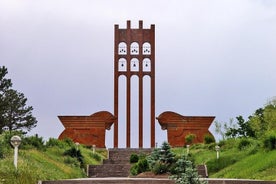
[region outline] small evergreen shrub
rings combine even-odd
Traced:
[[[132,175],[137,175],[144,172],[149,171],[149,165],[147,159],[145,157],[141,157],[139,158],[138,156],[138,162],[137,162],[132,166],[130,171]]]
[[[152,172],[155,174],[161,174],[169,172],[168,171],[168,166],[165,164],[159,161],[160,162],[155,163],[155,164],[152,169]]]
[[[144,157],[144,159],[140,159],[137,163],[137,169],[138,173],[141,173],[149,170],[149,166],[147,161]]]
[[[211,135],[210,134],[206,134],[204,137],[204,143],[206,144],[210,144],[215,142],[215,138]]]
[[[198,173],[192,162],[192,161],[189,160],[187,156],[183,155],[183,157],[179,159],[178,160],[176,163],[175,174],[172,175],[171,178],[174,179],[176,184],[206,184],[207,182],[203,180],[200,180],[199,177]]]
[[[172,169],[176,159],[175,160],[175,155],[171,150],[171,149],[170,145],[166,142],[164,142],[161,147],[160,149],[156,148],[147,159],[148,159],[149,166],[150,170],[156,174],[161,174],[169,172],[171,172],[171,168]]]
[[[132,155],[131,153],[130,159],[130,163],[137,163],[139,159],[138,155],[133,153]]]

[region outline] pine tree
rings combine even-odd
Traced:
[[[176,174],[175,174],[170,177],[176,181],[176,184],[206,184],[207,182],[203,180],[200,180],[199,177],[198,173],[193,164],[192,161],[190,161],[186,155],[183,155],[182,158],[178,159],[177,163],[176,161],[176,166],[175,170]]]
[[[11,89],[12,85],[11,79],[4,78],[8,72],[6,66],[0,67],[0,133],[3,131],[3,127],[7,127],[9,131],[18,130],[22,130],[27,129],[25,130],[29,131],[36,126],[37,122],[36,118],[32,116],[32,112],[33,108],[32,106],[26,106],[27,98],[25,98],[24,94],[16,91],[17,90]]]

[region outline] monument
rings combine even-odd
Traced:
[[[58,116],[65,129],[58,139],[70,138],[76,142],[87,145],[95,145],[98,147],[105,147],[105,130],[110,128],[114,123],[114,138],[113,142],[114,148],[118,148],[119,141],[126,141],[126,148],[131,148],[131,140],[135,138],[131,133],[131,127],[133,127],[133,121],[138,122],[138,148],[144,148],[143,144],[145,135],[143,125],[149,125],[150,129],[150,140],[148,140],[151,148],[155,148],[155,25],[151,25],[149,29],[143,28],[143,21],[139,21],[139,28],[131,28],[131,22],[128,20],[126,28],[121,28],[116,24],[114,28],[114,115],[106,111],[99,112],[89,116]],[[208,129],[215,117],[212,116],[208,117],[183,116],[173,112],[164,112],[156,118],[159,122],[163,130],[167,130],[168,137],[168,141],[172,147],[185,146],[185,136],[189,134],[195,134],[196,138],[195,142],[203,142],[204,136],[208,134],[212,136]],[[132,77],[138,77],[138,118],[133,120],[132,112],[136,110],[131,108],[133,104],[131,100],[136,94],[131,94],[132,81]],[[150,81],[149,94],[150,100],[149,107],[144,104],[144,94],[149,91],[144,90],[144,79],[146,76]],[[119,90],[122,90],[119,78],[123,76],[126,79],[124,85],[126,88],[124,99],[119,98]],[[126,126],[124,131],[126,140],[119,140],[119,123],[125,123]],[[119,104],[125,106],[125,113],[119,113]],[[145,113],[150,117],[148,121],[144,120]],[[124,116],[126,122],[123,122],[119,116]],[[145,112],[146,108],[150,112]]]
[[[74,142],[90,146],[94,145],[99,148],[105,148],[105,131],[110,129],[113,123],[116,119],[112,114],[106,111],[102,111],[93,114],[89,116],[58,116],[58,117],[62,123],[65,128],[65,130],[60,134],[59,139],[63,139],[68,138],[72,139]]]
[[[139,28],[133,29],[131,27],[131,22],[127,21],[127,29],[120,29],[118,25],[115,25],[115,32],[114,55],[114,116],[119,117],[119,77],[123,75],[126,77],[126,138],[126,147],[129,148],[131,141],[131,125],[132,127],[131,118],[132,111],[131,106],[131,77],[138,76],[139,83],[138,102],[139,102],[138,106],[139,142],[139,148],[143,148],[143,139],[144,135],[143,128],[144,123],[150,123],[151,133],[150,147],[151,145],[152,149],[155,145],[155,25],[151,25],[150,29],[143,29],[143,21],[139,21]],[[143,95],[144,91],[143,86],[143,80],[144,76],[150,76],[150,122],[143,122],[143,111],[144,107],[143,100]],[[114,123],[114,147],[117,148],[118,146],[118,118]]]
[[[215,118],[214,116],[183,116],[174,112],[172,112],[168,111],[161,114],[156,118],[159,122],[160,125],[163,130],[167,130],[167,136],[168,142],[171,146],[176,147],[181,147],[188,143],[185,142],[186,135],[187,137],[190,133],[195,135],[195,137],[192,143],[203,143],[204,141],[204,137],[208,135],[209,136],[214,137],[208,129]]]

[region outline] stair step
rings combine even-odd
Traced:
[[[88,168],[88,177],[128,177],[130,174],[130,170],[131,166],[129,162],[131,154],[136,154],[138,155],[143,154],[150,154],[152,151],[152,149],[110,149],[109,152],[109,158],[106,160],[104,160],[102,165],[90,165]]]

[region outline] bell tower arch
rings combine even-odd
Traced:
[[[126,120],[126,147],[130,149],[131,143],[131,125],[132,127],[131,118],[131,96],[132,98],[131,89],[131,77],[135,75],[138,77],[138,110],[139,144],[139,148],[143,148],[143,138],[144,136],[143,127],[145,123],[150,123],[150,145],[152,148],[155,147],[155,25],[151,25],[149,29],[143,29],[143,21],[139,21],[139,28],[131,29],[131,22],[127,20],[127,27],[124,29],[120,29],[119,25],[115,25],[114,34],[115,38],[114,43],[114,116],[118,118],[114,123],[114,148],[118,148],[118,126],[120,118],[119,117],[119,77],[123,75],[126,77],[126,96],[124,101],[126,101],[126,112],[125,116]],[[150,122],[144,122],[144,110],[143,95],[144,91],[143,86],[143,80],[144,76],[149,76],[150,80],[150,105],[149,110],[150,118]]]

